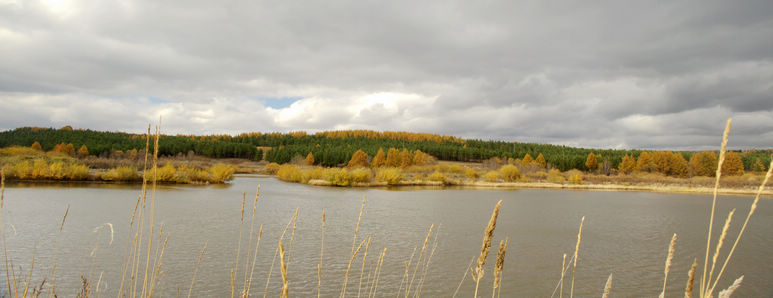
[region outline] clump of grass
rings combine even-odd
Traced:
[[[291,182],[303,182],[303,176],[298,166],[289,164],[284,164],[286,165],[281,165],[277,171],[277,178],[284,181]]]
[[[277,174],[281,166],[277,163],[273,162],[266,165],[263,170],[264,173],[272,175]]]

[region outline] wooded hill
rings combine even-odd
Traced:
[[[225,135],[196,136],[192,135],[161,135],[159,142],[159,154],[169,156],[194,154],[216,158],[246,158],[256,160],[265,159],[270,162],[285,163],[297,156],[303,158],[311,151],[316,164],[326,166],[345,165],[359,148],[372,157],[382,148],[386,150],[390,148],[406,149],[410,151],[420,150],[440,160],[457,161],[480,161],[495,157],[506,159],[521,159],[528,154],[533,157],[542,154],[549,165],[562,171],[573,169],[588,170],[586,163],[589,153],[595,153],[601,167],[604,163],[611,168],[617,168],[625,155],[640,156],[643,150],[620,150],[576,148],[556,145],[467,139],[433,134],[402,132],[382,132],[362,130],[332,131],[309,134],[302,132],[280,133],[246,133],[235,136]],[[68,126],[59,129],[31,127],[26,127],[0,132],[0,148],[13,145],[29,146],[38,141],[44,150],[51,150],[59,143],[72,144],[76,149],[85,145],[90,155],[107,157],[119,152],[125,152],[134,149],[141,151],[145,147],[146,135],[136,134],[75,129]],[[752,169],[758,159],[767,165],[770,161],[771,150],[753,150],[740,153],[745,169]],[[688,161],[694,152],[679,152]],[[268,148],[265,153],[257,147]]]

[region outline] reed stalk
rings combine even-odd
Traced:
[[[499,210],[502,204],[502,199],[496,205],[493,211],[489,222],[487,226],[484,231],[483,244],[482,242],[481,252],[478,258],[475,270],[471,273],[476,283],[474,297],[479,297],[477,295],[480,282],[484,274],[484,267],[488,253],[490,249],[494,231],[496,227],[496,222]]]
[[[196,280],[196,276],[201,262],[206,249],[208,244],[208,241],[206,241],[202,249],[199,257],[194,270],[192,280],[189,289],[188,296],[186,297],[190,298],[192,294],[192,290],[194,286]]]
[[[260,185],[257,186],[256,194],[254,200],[253,207],[251,215],[251,220],[250,227],[248,244],[247,253],[247,259],[244,265],[244,279],[242,293],[246,292],[248,272],[248,267],[250,263],[251,253],[252,241],[254,232],[255,216],[258,199]]]
[[[281,275],[283,283],[282,291],[280,297],[280,298],[285,297],[289,297],[289,288],[287,274],[287,264],[285,261],[285,251],[281,241],[281,239],[279,243],[280,259],[280,267]]]
[[[415,278],[423,256],[425,250],[431,235],[432,231],[434,227],[434,223],[430,227],[428,232],[426,236],[418,258],[411,278],[407,288],[406,289],[405,297],[407,298],[410,293]]]
[[[360,297],[362,286],[362,280],[364,272],[367,256],[372,237],[368,236],[367,241],[364,252],[362,261],[361,272],[358,288],[357,297]]]
[[[581,241],[582,232],[585,216],[583,216],[581,220],[581,222],[580,227],[578,232],[577,241],[574,253],[572,267],[572,277],[570,291],[570,298],[574,297],[573,296],[573,295],[575,276],[576,267],[578,259],[578,253]]]
[[[613,279],[613,274],[611,273],[608,278],[607,282],[606,282],[602,296],[602,298],[609,298],[611,290]]]
[[[440,226],[437,231],[435,233],[435,237],[433,241],[433,249],[432,249],[425,265],[424,268],[418,288],[418,289],[415,293],[415,297],[420,297],[424,282],[429,269],[430,264],[431,260],[434,255],[438,245],[438,238],[440,230]]]
[[[234,268],[230,271],[231,293],[231,298],[235,297],[234,296],[235,290],[235,277],[238,273],[239,261],[241,245],[243,233],[244,213],[246,194],[247,193],[243,192],[243,197],[241,207],[241,213],[239,229],[239,236],[236,255],[235,258]]]
[[[325,227],[326,215],[325,217],[325,212],[323,209],[322,216],[321,238],[320,253],[320,262],[317,267],[318,282],[317,289],[317,297],[320,298],[321,288],[322,265],[323,263],[324,243]]]
[[[356,256],[362,247],[365,243],[366,240],[363,240],[351,256],[348,264],[347,269],[345,272],[344,280],[340,297],[342,298],[346,296],[346,292],[347,288],[348,278],[351,267],[352,264]]]
[[[295,233],[297,221],[299,214],[299,208],[296,208],[292,226],[289,247],[287,251],[287,255],[286,258],[288,265],[289,263],[290,256],[292,252],[293,244]]]
[[[33,248],[33,252],[32,259],[31,263],[27,280],[25,284],[25,286],[22,297],[27,297],[28,289],[29,291],[29,286],[31,282],[31,278],[34,267],[35,262],[36,248]]]
[[[264,292],[264,298],[267,297],[269,283],[270,283],[271,274],[272,274],[275,261],[279,253],[279,248],[277,247],[276,251],[275,249],[275,254],[272,260],[272,262],[269,270],[265,287]],[[290,220],[284,229],[280,237],[279,242],[281,242],[294,219],[294,217],[290,219]]]
[[[732,121],[732,117],[727,121],[723,136],[716,174],[715,185],[713,193],[713,197],[709,222],[709,227],[707,236],[706,249],[703,270],[703,274],[701,275],[700,292],[700,297],[705,297],[708,287],[706,278],[707,273],[709,256],[713,225],[717,199],[722,166],[724,162],[728,136]]]
[[[667,282],[668,280],[668,276],[674,255],[676,242],[677,240],[677,235],[678,234],[674,233],[671,239],[665,264],[664,275],[664,279],[662,291],[659,297],[661,298],[665,297],[666,287]]]
[[[714,271],[719,254],[724,243],[724,239],[726,238],[729,227],[736,209],[732,209],[729,214],[722,229],[715,251],[712,258],[712,263],[710,271],[709,269],[708,281],[709,285],[711,283]],[[707,295],[711,295],[714,289],[710,289]]]
[[[262,223],[259,227],[258,237],[256,241],[256,244],[253,256],[253,259],[250,272],[249,279],[244,296],[249,298],[249,294],[251,290],[251,286],[253,278],[254,268],[255,270],[256,261],[257,257],[263,230],[263,226]]]
[[[156,193],[158,172],[158,157],[160,132],[161,118],[159,116],[159,123],[156,127],[156,133],[154,141],[154,149],[152,169],[153,173],[152,187],[149,222],[149,232],[147,242],[146,259],[145,270],[143,280],[142,296],[145,297],[149,288],[148,284],[150,276],[149,275],[151,255],[153,239],[154,226]]]
[[[360,211],[358,216],[357,223],[355,227],[354,236],[352,243],[352,247],[351,254],[355,253],[354,252],[357,239],[358,235],[359,228],[363,212],[365,205],[366,200],[366,196],[363,196],[363,198]]]
[[[563,283],[565,275],[566,267],[566,253],[563,254],[562,269],[561,274],[561,278],[559,283],[560,287],[559,297],[562,297],[563,291]]]
[[[501,291],[501,286],[502,275],[507,247],[509,243],[509,237],[506,237],[506,239],[500,241],[500,243],[495,266],[494,277],[494,281],[492,289],[492,298],[498,295],[496,294],[498,289]]]
[[[411,263],[412,265],[412,260],[415,255],[415,253],[418,247],[414,247],[414,249],[411,255],[410,256],[409,261],[405,262],[404,263],[405,268],[403,277],[401,278],[401,282],[398,288],[397,293],[398,298],[400,296],[398,295],[402,292],[403,286],[405,284],[407,288],[407,286],[409,275],[409,270]]]
[[[692,265],[690,270],[688,272],[688,278],[685,289],[685,293],[684,297],[687,298],[691,298],[693,293],[694,283],[695,272],[698,264],[697,262],[697,258],[694,258],[694,261]]]
[[[372,297],[376,297],[377,290],[379,279],[381,272],[381,270],[387,249],[388,248],[384,248],[380,256],[379,257],[374,275],[374,281],[372,287],[372,292],[373,293],[369,294],[369,298]]]
[[[770,179],[773,175],[773,157],[768,168],[768,171],[765,176],[755,196],[755,198],[752,204],[742,227],[735,241],[718,274],[714,283],[712,284],[711,289],[713,290],[718,282],[725,268],[733,255],[734,251],[738,244],[746,228],[750,218],[755,211],[761,195],[766,185]]]

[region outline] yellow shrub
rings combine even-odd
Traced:
[[[101,175],[101,180],[114,181],[129,181],[138,180],[139,176],[136,168],[129,166],[120,166],[109,170]]]
[[[345,169],[336,169],[330,181],[333,185],[340,186],[347,186],[351,185],[351,178],[348,171]]]
[[[478,177],[478,173],[473,169],[469,168],[465,168],[464,173],[466,177],[473,179],[477,179]]]
[[[18,179],[31,179],[32,177],[32,161],[26,161],[22,162],[19,162],[13,165],[11,173],[9,176],[12,176]]]
[[[431,181],[437,181],[441,182],[446,183],[447,179],[447,178],[444,174],[439,172],[440,171],[436,171],[427,177]]]
[[[170,163],[168,163],[164,166],[156,169],[155,174],[156,172],[155,180],[158,182],[172,182],[176,181],[175,177],[176,173],[176,168]],[[154,169],[149,169],[146,176],[148,181],[154,181]]]
[[[504,180],[509,182],[513,182],[519,179],[521,174],[519,169],[515,166],[510,164],[503,166],[499,171],[501,176]]]
[[[210,182],[218,183],[222,183],[232,179],[235,172],[235,166],[219,163],[217,163],[209,168]]]
[[[578,170],[571,170],[567,173],[569,176],[568,180],[570,184],[582,184],[584,183],[583,178],[583,173]]]
[[[50,169],[48,164],[45,160],[39,159],[33,161],[32,170],[32,179],[42,179],[46,178],[50,176]]]
[[[88,166],[80,164],[69,164],[66,173],[65,177],[70,180],[84,180],[88,178],[89,176],[89,170]]]
[[[376,180],[378,181],[385,182],[390,185],[396,185],[405,178],[401,170],[397,168],[379,168],[376,174]]]
[[[35,157],[44,155],[43,152],[33,149],[29,147],[13,146],[4,148],[0,148],[0,156],[14,156],[31,157]]]
[[[294,182],[302,182],[303,176],[299,168],[296,165],[286,164],[280,166],[277,172],[277,178],[283,181]]]
[[[496,171],[490,171],[484,175],[484,180],[488,182],[497,182],[499,179],[499,173]]]
[[[560,171],[556,169],[551,169],[547,175],[547,181],[551,183],[556,183],[561,184],[565,182],[565,178],[562,176]]]
[[[280,168],[280,165],[276,163],[273,162],[268,164],[264,167],[264,172],[268,174],[273,175],[277,173]]]
[[[370,169],[366,169],[360,168],[361,169],[357,169],[350,171],[351,179],[352,182],[359,183],[367,183],[371,181],[372,179],[372,172]]]
[[[183,166],[178,167],[175,172],[175,176],[174,180],[179,183],[183,183],[200,182],[209,181],[210,177],[208,172],[201,169],[193,168],[189,167],[185,165],[181,165]]]

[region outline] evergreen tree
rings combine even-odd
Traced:
[[[376,168],[384,166],[386,162],[384,153],[383,148],[379,148],[376,154],[371,163],[371,168]]]
[[[595,171],[598,165],[598,161],[594,153],[592,152],[590,153],[589,153],[586,159],[585,165],[587,168],[589,172]]]

